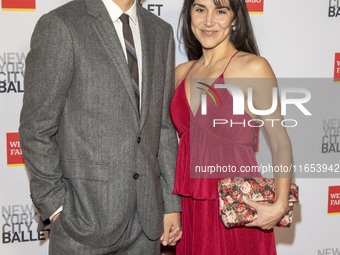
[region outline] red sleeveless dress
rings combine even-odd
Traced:
[[[190,160],[200,166],[218,165],[223,166],[231,165],[236,167],[257,165],[252,146],[255,136],[255,128],[241,125],[217,125],[214,129],[212,123],[213,119],[231,119],[235,122],[250,121],[251,117],[247,114],[241,115],[233,115],[233,99],[227,89],[216,89],[224,105],[215,105],[211,98],[207,96],[207,104],[208,114],[203,116],[199,107],[195,117],[191,111],[185,91],[185,81],[188,74],[177,87],[170,105],[170,115],[180,138],[177,160],[174,194],[181,195],[182,213],[182,223],[183,235],[176,248],[176,255],[276,255],[276,250],[273,230],[265,231],[258,228],[241,227],[228,229],[223,225],[219,217],[218,182],[219,178],[190,178]],[[261,177],[260,173],[224,173],[224,178],[235,176],[244,176]],[[232,58],[223,72],[213,84],[224,84],[223,75]]]

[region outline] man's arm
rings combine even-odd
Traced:
[[[37,24],[31,39],[31,49],[26,60],[25,81],[25,88],[22,111],[21,112],[19,134],[21,146],[26,166],[31,175],[30,186],[32,200],[39,212],[43,222],[56,212],[63,204],[65,193],[65,189],[62,177],[62,172],[59,165],[59,150],[56,140],[60,120],[64,107],[69,88],[73,75],[73,44],[69,29],[63,20],[52,14],[47,14],[40,19]]]
[[[180,197],[172,194],[174,187],[177,150],[177,139],[175,129],[170,117],[169,107],[174,91],[175,76],[174,72],[175,62],[175,46],[172,29],[170,26],[170,33],[166,65],[166,79],[165,83],[163,104],[162,121],[160,140],[158,158],[161,170],[161,181],[163,193],[163,203],[165,216],[164,217],[164,231],[161,239],[164,245],[172,244],[173,245],[177,243],[181,236],[181,221],[180,214],[181,210]]]
[[[172,194],[174,187],[175,173],[177,152],[177,148],[178,144],[176,136],[176,132],[170,117],[169,107],[174,91],[174,42],[173,33],[171,27],[170,37],[170,41],[168,47],[166,66],[166,78],[165,83],[163,104],[162,119],[160,139],[158,156],[158,160],[160,165],[161,173],[161,180],[163,192],[163,199],[164,211],[165,213],[180,212],[181,210],[180,201],[180,197]]]

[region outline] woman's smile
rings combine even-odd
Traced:
[[[214,30],[201,30],[203,34],[204,35],[210,37],[216,34],[218,31]]]

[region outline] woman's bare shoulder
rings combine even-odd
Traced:
[[[255,55],[250,53],[242,52],[239,57],[239,65],[242,66],[242,69],[244,73],[247,77],[254,78],[271,78],[275,77],[275,75],[268,61],[263,57]]]
[[[175,89],[176,89],[180,82],[185,78],[186,74],[187,74],[194,63],[196,61],[192,60],[194,61],[189,61],[181,64],[176,67],[175,72]]]

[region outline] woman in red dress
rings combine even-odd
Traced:
[[[245,0],[185,0],[181,15],[182,33],[190,62],[179,65],[176,69],[176,90],[170,106],[170,113],[180,139],[178,154],[174,193],[182,196],[182,239],[177,245],[177,255],[262,255],[276,254],[275,242],[273,228],[285,214],[288,208],[288,197],[291,180],[290,175],[279,177],[280,173],[275,173],[276,191],[274,204],[266,204],[248,200],[244,201],[256,209],[258,214],[257,219],[243,227],[226,229],[219,218],[218,180],[223,178],[190,178],[190,162],[202,166],[216,165],[233,166],[238,169],[244,166],[256,166],[257,164],[252,148],[255,135],[255,128],[249,125],[212,125],[213,119],[226,119],[238,123],[250,123],[256,116],[247,108],[248,87],[252,87],[252,100],[255,110],[269,110],[272,105],[272,89],[277,87],[275,76],[268,62],[259,55]],[[278,105],[273,113],[260,117],[263,121],[272,153],[273,166],[289,166],[292,162],[291,144],[285,128],[280,124],[283,119]],[[222,104],[215,104],[212,98],[207,97],[207,114],[202,114],[200,100],[203,90],[195,89],[198,84],[189,80],[193,78],[213,78],[209,88],[235,78],[239,78],[235,85],[242,91],[245,99],[244,115],[233,115],[233,98],[227,89],[218,89]],[[262,177],[259,172],[240,173],[239,169],[236,173],[228,172],[223,177],[239,176]],[[265,119],[281,120],[272,122]]]

